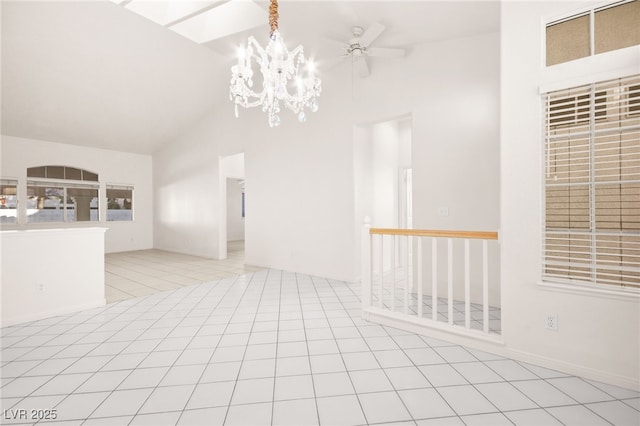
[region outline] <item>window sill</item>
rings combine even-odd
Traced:
[[[34,222],[23,224],[2,224],[0,227],[3,230],[40,230],[53,229],[76,228],[81,228],[104,227],[103,223],[99,221],[83,221],[81,222]]]
[[[101,227],[118,224],[131,224],[136,223],[136,220],[129,220],[125,221],[93,221],[71,222],[34,222],[15,224],[17,223],[4,223],[0,224],[0,230],[19,230],[42,229],[76,228],[94,227],[98,226]]]
[[[545,281],[539,281],[538,285],[542,290],[554,292],[559,292],[601,298],[606,298],[623,301],[640,301],[640,290],[631,289],[626,290],[611,288],[602,288],[601,286],[590,284],[575,284]]]

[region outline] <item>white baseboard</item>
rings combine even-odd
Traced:
[[[469,333],[464,327],[458,332],[451,331],[449,325],[426,320],[420,321],[412,318],[408,318],[401,314],[384,311],[379,312],[374,307],[363,311],[363,319],[373,322],[460,345],[520,361],[584,378],[625,388],[640,391],[640,378],[628,377],[605,371],[599,370],[569,362],[509,348],[507,343],[502,341],[502,336],[485,335],[481,333]]]
[[[595,369],[560,360],[505,347],[504,350],[504,356],[520,361],[532,364],[549,369],[554,370],[584,378],[617,386],[637,391],[640,391],[640,382],[639,378],[624,376],[605,371]]]
[[[4,317],[0,323],[0,327],[6,327],[30,322],[53,317],[81,311],[106,306],[106,299],[102,298],[94,302],[70,306],[58,309],[54,309],[27,315],[5,319]]]
[[[504,347],[501,336],[492,334],[488,335],[476,330],[468,330],[459,326],[459,330],[453,331],[449,325],[432,321],[427,319],[408,318],[402,314],[371,308],[363,313],[363,317],[365,320],[377,323],[449,342],[496,354],[500,354]]]

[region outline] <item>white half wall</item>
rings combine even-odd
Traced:
[[[3,225],[3,229],[34,229],[72,227],[100,226],[108,229],[105,238],[105,253],[118,252],[153,248],[153,220],[152,157],[148,155],[134,154],[24,138],[2,135],[0,141],[1,160],[0,165],[0,175],[4,178],[16,179],[25,186],[27,168],[36,166],[53,165],[69,166],[87,170],[98,174],[100,183],[99,195],[101,204],[106,201],[106,184],[132,185],[134,189],[134,220],[119,222],[102,220],[98,222],[33,224]]]
[[[67,228],[61,229],[23,230],[17,231],[0,231],[0,254],[1,261],[0,284],[2,300],[1,307],[1,327],[7,326],[105,305],[104,264],[104,242],[105,228]]]
[[[607,53],[551,67],[544,68],[544,22],[583,11],[586,2],[502,2],[502,42],[501,175],[501,225],[502,323],[503,337],[511,356],[589,378],[638,389],[640,385],[640,299],[636,296],[541,286],[541,238],[543,202],[542,197],[543,168],[541,88],[552,84],[567,87],[614,77],[614,74],[640,70],[640,47]],[[545,313],[558,314],[558,332],[544,329]]]

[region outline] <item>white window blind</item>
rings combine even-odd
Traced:
[[[636,291],[640,289],[640,75],[543,94],[545,125],[545,172],[544,176],[545,204],[543,227],[543,280],[552,281],[624,287]]]

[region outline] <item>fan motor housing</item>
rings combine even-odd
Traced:
[[[352,34],[357,38],[361,36],[364,32],[364,28],[360,26],[353,26],[352,29]]]
[[[354,41],[350,42],[350,44],[348,48],[348,54],[353,56],[354,57],[359,57],[364,55],[366,51],[366,48],[362,46],[359,42],[354,40]]]

